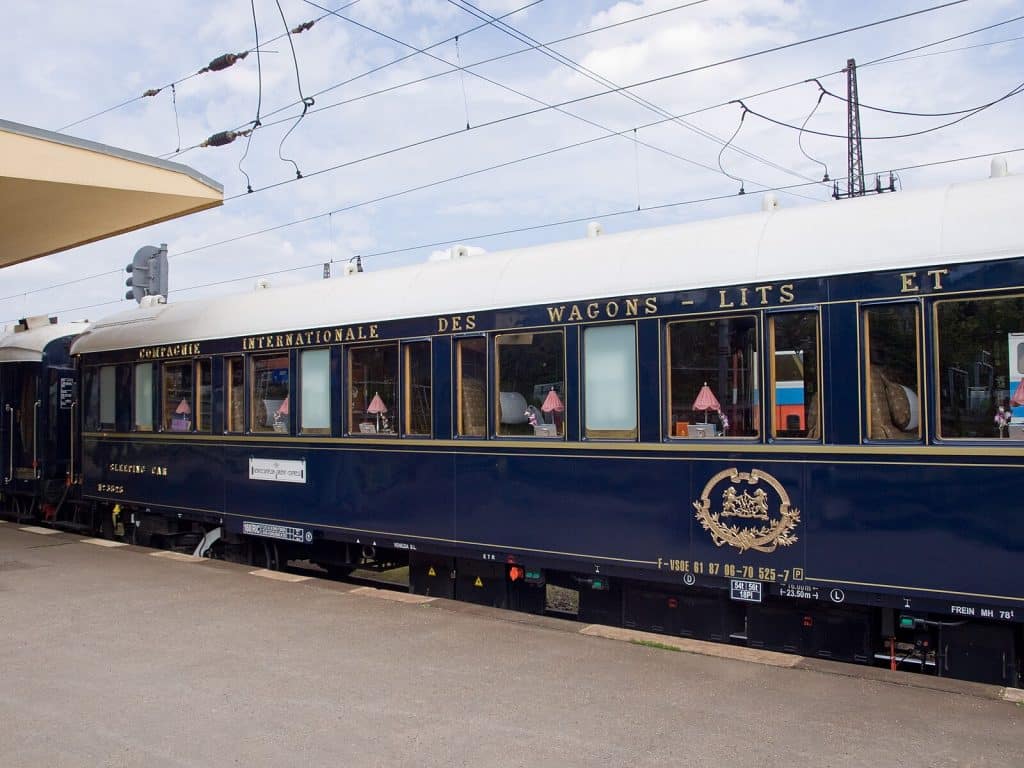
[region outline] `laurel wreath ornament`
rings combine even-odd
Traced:
[[[790,546],[799,540],[794,531],[800,521],[800,511],[792,506],[789,497],[782,485],[771,475],[755,468],[749,472],[741,472],[734,467],[722,471],[713,476],[704,487],[700,500],[693,503],[697,518],[703,528],[709,532],[715,545],[720,547],[727,544],[736,548],[741,552],[752,550],[767,553],[774,552],[779,546]],[[743,527],[722,521],[722,512],[712,510],[710,496],[715,487],[725,480],[735,485],[743,483],[754,487],[762,481],[776,492],[781,502],[778,518],[758,527]]]

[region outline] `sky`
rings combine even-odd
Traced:
[[[7,4],[0,39],[6,65],[0,84],[0,117],[183,163],[224,184],[225,206],[0,270],[0,326],[32,314],[94,320],[134,306],[124,298],[124,266],[142,245],[168,243],[171,302],[249,291],[262,275],[275,286],[323,279],[323,262],[343,263],[360,254],[368,271],[427,260],[434,250],[461,243],[494,251],[583,237],[590,219],[612,232],[760,211],[764,190],[774,188],[781,206],[836,204],[821,176],[845,177],[847,164],[845,64],[856,59],[865,169],[870,173],[899,169],[898,187],[909,190],[986,177],[990,159],[909,167],[1023,147],[1024,93],[950,126],[929,131],[962,115],[933,116],[978,107],[1007,95],[1024,79],[1024,18],[1024,0],[970,0],[903,19],[806,43],[802,41],[942,4],[939,0],[702,0],[316,0],[327,12],[308,0],[168,0],[164,3],[33,1]],[[195,148],[213,133],[252,126],[259,106],[262,127],[224,147]],[[218,55],[254,49],[257,27],[262,49],[220,72],[194,74]],[[288,43],[282,14],[289,28],[318,20]],[[1024,152],[1007,155],[1011,171],[1024,169]],[[936,45],[930,44],[991,25],[999,26]],[[301,97],[314,102],[300,121]],[[765,118],[825,134],[803,133]],[[133,98],[128,105],[84,119]],[[162,86],[156,97],[134,98]],[[875,108],[926,115],[895,115]]]

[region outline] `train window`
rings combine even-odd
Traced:
[[[590,327],[584,330],[584,435],[589,438],[636,438],[638,425],[637,412],[637,369],[636,330],[633,324]]]
[[[674,322],[667,325],[667,352],[669,420],[670,436],[677,438],[712,437],[716,436],[755,437],[760,434],[760,389],[758,367],[758,326],[755,316],[736,316]]]
[[[552,332],[499,334],[495,336],[497,406],[495,410],[496,434],[504,436],[532,436],[559,437],[565,435],[566,395],[564,385],[565,348],[563,332]]]
[[[99,382],[98,367],[85,367],[82,377],[83,407],[83,428],[88,431],[96,430],[99,426]]]
[[[920,313],[917,304],[893,304],[863,309],[864,337],[863,349],[866,377],[865,383],[868,435],[871,440],[918,440],[922,433],[921,407],[919,397],[921,391],[920,340]]]
[[[288,353],[274,355],[255,355],[251,357],[250,394],[251,409],[250,420],[250,428],[252,432],[269,432],[290,433],[291,424],[289,398],[290,394],[290,374]]]
[[[212,432],[212,361],[208,359],[201,359],[196,361],[195,368],[195,376],[197,391],[196,399],[198,406],[196,410],[196,420],[195,427],[198,432]]]
[[[225,409],[227,425],[227,432],[238,433],[244,432],[244,357],[232,357],[227,359],[227,384],[225,391],[227,400]]]
[[[193,419],[193,366],[190,362],[164,363],[162,369],[162,429],[176,432],[184,432],[191,431]]]
[[[301,418],[300,431],[305,434],[329,434],[331,423],[330,352],[327,348],[302,351],[300,357]]]
[[[1004,438],[1024,440],[1024,369],[1020,347],[1024,339],[1024,297],[1014,297],[940,301],[936,303],[940,436],[946,438]]]
[[[398,365],[398,343],[349,348],[349,429],[350,433],[396,435],[399,420],[397,395]]]
[[[772,315],[770,325],[771,353],[771,395],[773,411],[773,435],[778,438],[798,438],[821,439],[821,417],[818,313],[813,311],[783,313]]]
[[[403,426],[403,434],[411,436],[430,436],[432,432],[431,408],[432,404],[431,344],[426,341],[403,343],[403,378],[404,386],[405,418]]]
[[[486,437],[487,348],[485,337],[460,338],[456,342],[456,411],[457,417],[456,434],[467,437]]]
[[[116,371],[115,366],[102,366],[99,370],[99,428],[114,429],[116,422]]]
[[[134,428],[139,431],[153,431],[153,363],[141,363],[134,366],[134,415],[133,420]]]

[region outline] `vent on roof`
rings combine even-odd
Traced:
[[[992,158],[991,163],[990,178],[1001,178],[1009,175],[1008,162],[1004,156],[997,156]]]
[[[39,328],[57,323],[57,318],[41,315],[21,319],[15,327],[13,331],[18,332]]]
[[[780,208],[780,204],[777,196],[773,193],[766,193],[762,199],[762,211],[768,212],[776,210]]]
[[[480,247],[463,245],[459,244],[446,249],[438,250],[433,251],[427,261],[452,261],[470,257],[480,256],[486,253],[486,249]]]
[[[588,222],[587,229],[587,238],[594,238],[603,234],[603,227],[601,223],[597,221]]]
[[[143,308],[157,306],[162,304],[166,304],[166,297],[162,295],[147,295],[140,298],[139,306]]]
[[[271,288],[271,281],[266,278],[260,278],[256,280],[254,286],[254,290],[257,291],[267,290]]]

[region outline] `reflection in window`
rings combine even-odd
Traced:
[[[289,396],[290,394],[289,357],[286,353],[281,355],[264,355],[252,357],[250,386],[251,390],[251,406],[250,422],[252,432],[271,432],[290,433],[291,424]]]
[[[498,435],[533,435],[549,437],[564,436],[566,400],[564,388],[564,338],[561,332],[527,333],[495,335],[496,370],[498,398],[495,416]]]
[[[486,403],[487,361],[486,339],[482,337],[460,339],[456,341],[456,366],[457,376],[456,389],[457,435],[481,438],[486,435]]]
[[[757,322],[753,316],[743,316],[678,322],[668,324],[668,380],[670,411],[670,432],[673,437],[704,437],[720,435],[747,437],[757,436],[760,431],[760,404],[758,376]]]
[[[164,429],[176,432],[190,431],[192,427],[193,411],[193,385],[192,376],[193,370],[192,361],[181,363],[164,363],[162,373],[162,425]]]
[[[134,389],[135,393],[134,404],[134,429],[141,431],[152,431],[153,427],[153,363],[142,363],[134,365]]]
[[[584,332],[584,419],[586,437],[608,437],[635,438],[637,434],[637,370],[635,325],[613,325],[587,328]]]
[[[331,409],[329,349],[304,350],[300,356],[301,406],[301,432],[308,434],[328,434],[330,430]]]
[[[1024,359],[1021,346],[1024,341],[1024,297],[945,301],[936,304],[938,341],[941,437],[950,438],[1002,438],[1024,439],[1024,387],[1020,383],[1024,377]]]
[[[398,422],[397,386],[398,372],[398,344],[393,343],[379,345],[349,348],[349,429],[351,433],[386,434],[395,435]]]
[[[240,357],[227,358],[226,417],[228,432],[239,433],[244,432],[244,358]]]
[[[866,376],[866,394],[868,435],[871,440],[917,439],[921,436],[920,381],[920,365],[918,335],[919,311],[916,304],[895,304],[864,309]]]
[[[116,422],[116,385],[115,366],[104,366],[99,369],[99,427],[114,429]]]
[[[429,342],[423,341],[403,344],[404,356],[404,378],[405,422],[402,430],[406,435],[429,436],[432,432],[431,405],[432,401],[431,394],[432,379],[431,374],[431,347]]]
[[[772,370],[773,433],[775,437],[821,439],[820,415],[818,333],[818,316],[816,312],[794,312],[771,316]]]
[[[208,359],[201,359],[196,361],[195,373],[196,377],[198,407],[195,413],[196,419],[195,427],[198,432],[210,432],[212,428],[212,362]]]

